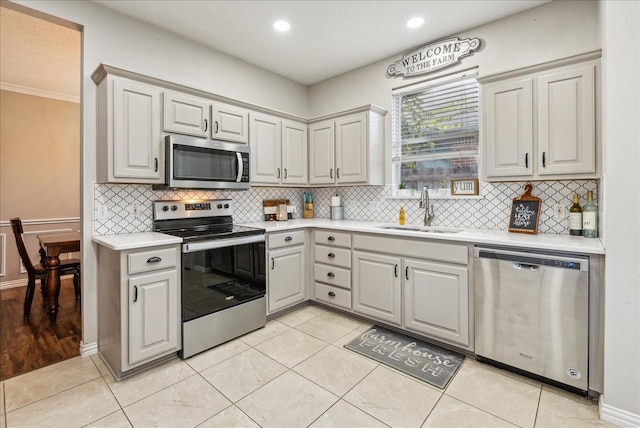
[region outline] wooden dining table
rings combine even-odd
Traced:
[[[60,260],[60,255],[64,253],[76,252],[80,251],[81,233],[76,231],[37,235],[40,244],[44,249],[46,253],[46,266],[47,270],[46,287],[46,308],[51,322],[55,322],[57,317],[59,305],[58,302],[60,291],[60,274],[59,270]]]

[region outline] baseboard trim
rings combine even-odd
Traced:
[[[85,357],[99,353],[98,352],[98,347],[97,342],[88,343],[84,343],[82,340],[79,347],[81,356]]]
[[[16,279],[16,280],[0,282],[0,290],[2,290],[21,287],[26,287],[28,283],[28,278],[24,277],[26,278]]]
[[[640,415],[605,404],[605,398],[602,394],[599,401],[599,411],[601,419],[625,428],[636,428],[640,427]]]

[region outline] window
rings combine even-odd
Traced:
[[[467,74],[442,82],[404,88],[394,93],[392,103],[392,182],[397,189],[402,183],[408,189],[419,190],[426,186],[430,189],[444,187],[449,188],[451,179],[478,178],[479,102],[479,86],[475,78]]]

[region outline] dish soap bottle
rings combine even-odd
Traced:
[[[401,207],[399,213],[399,223],[400,225],[404,225],[405,223],[405,212],[403,207]]]
[[[582,217],[583,211],[579,204],[579,195],[574,193],[573,200],[573,204],[569,209],[569,223],[570,235],[578,236],[582,236]]]
[[[597,218],[598,210],[597,206],[593,202],[593,195],[592,191],[587,191],[587,203],[583,208],[582,227],[583,231],[582,232],[584,237],[591,238],[597,238],[597,226],[598,221]]]

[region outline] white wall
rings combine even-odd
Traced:
[[[606,257],[605,274],[605,349],[604,394],[601,403],[601,414],[603,418],[624,426],[640,426],[640,222],[640,175],[639,171],[640,159],[640,47],[640,1],[603,1],[601,5],[603,45],[602,69],[604,172],[604,220]]]
[[[82,296],[83,318],[83,351],[90,352],[97,342],[96,251],[92,241],[93,185],[96,167],[96,86],[90,77],[100,62],[154,77],[303,117],[308,117],[308,96],[306,87],[279,76],[135,20],[131,19],[88,1],[26,1],[15,1],[15,3],[81,26],[83,31],[82,74],[82,139],[81,216],[83,227],[83,291]]]
[[[557,0],[524,12],[459,34],[452,35],[462,38],[477,37],[482,41],[482,48],[470,56],[462,59],[461,64],[445,69],[438,73],[405,79],[387,76],[386,71],[389,65],[402,57],[403,51],[389,58],[316,84],[309,87],[310,116],[315,117],[371,103],[389,110],[391,102],[391,89],[442,75],[449,74],[477,66],[481,76],[519,68],[595,50],[600,48],[598,26],[598,9],[596,1],[561,1]]]

